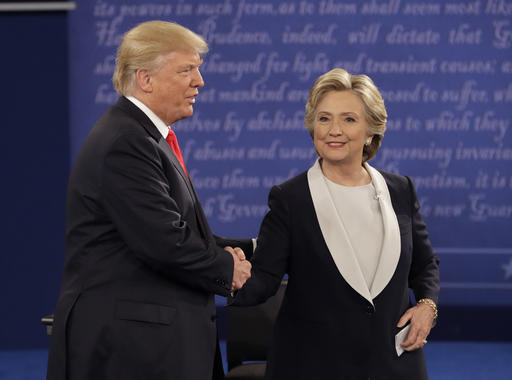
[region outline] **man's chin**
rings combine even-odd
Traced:
[[[193,115],[193,111],[194,112],[192,107],[190,107],[190,109],[184,112],[180,115],[178,117],[176,120],[177,121],[187,118]]]
[[[193,107],[194,106],[190,105],[187,110],[183,113],[183,117],[181,118],[187,118],[193,115],[194,111]]]

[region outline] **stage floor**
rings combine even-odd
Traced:
[[[512,343],[480,342],[434,342],[428,343],[425,348],[430,380],[512,380]],[[45,380],[47,349],[36,350],[0,351],[0,380]],[[225,346],[221,343],[221,349],[225,350]]]

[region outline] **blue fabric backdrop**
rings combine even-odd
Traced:
[[[303,125],[304,107],[310,87],[319,75],[335,67],[342,67],[353,73],[365,73],[372,77],[384,96],[389,114],[388,130],[379,153],[372,163],[375,167],[413,176],[433,243],[441,259],[442,289],[440,304],[512,305],[512,149],[511,114],[512,92],[512,4],[501,0],[454,1],[332,1],[274,1],[266,0],[183,1],[81,0],[69,21],[70,43],[71,160],[75,157],[87,133],[105,109],[117,99],[111,84],[116,47],[125,31],[143,21],[154,19],[176,21],[204,36],[211,46],[202,68],[206,85],[200,92],[193,117],[179,122],[176,128],[187,166],[213,229],[217,234],[243,237],[256,235],[261,220],[266,211],[266,197],[271,186],[308,169],[316,157],[311,140]]]

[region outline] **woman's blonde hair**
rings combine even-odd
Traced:
[[[350,91],[359,97],[363,105],[368,126],[368,132],[373,136],[371,144],[363,146],[363,162],[366,162],[375,156],[381,144],[386,128],[387,112],[381,95],[378,89],[372,80],[367,75],[352,75],[345,70],[340,68],[336,68],[320,76],[316,81],[311,89],[305,111],[305,126],[313,138],[314,130],[314,122],[316,114],[316,109],[319,103],[328,92],[335,91]]]

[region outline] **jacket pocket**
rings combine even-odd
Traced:
[[[115,319],[126,320],[167,325],[171,324],[176,314],[176,309],[172,307],[163,305],[154,304],[125,300],[117,300],[115,310]]]

